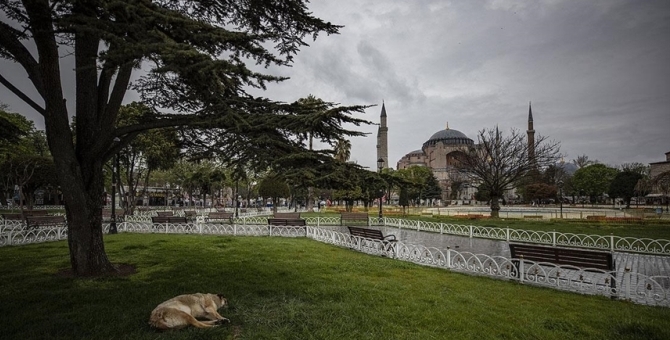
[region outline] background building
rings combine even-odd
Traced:
[[[457,162],[460,154],[466,151],[469,147],[476,146],[475,142],[460,131],[450,128],[447,122],[446,129],[435,132],[423,145],[421,149],[415,150],[408,153],[397,162],[397,169],[404,169],[414,166],[425,166],[430,168],[440,184],[443,191],[442,198],[444,202],[454,198],[458,200],[473,200],[476,189],[476,185],[467,181],[456,169]],[[529,156],[533,158],[534,150],[534,131],[532,109],[529,103],[528,126],[527,132],[529,145]],[[382,120],[384,127],[386,123],[386,113],[383,106],[382,111]],[[511,189],[510,195],[514,195]],[[452,188],[453,183],[457,184]],[[456,190],[455,194],[452,190]]]

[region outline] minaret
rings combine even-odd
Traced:
[[[377,160],[380,158],[384,160],[384,168],[389,168],[388,155],[388,137],[387,116],[384,103],[382,105],[380,120],[380,125],[378,129],[377,142],[377,157],[374,164],[377,164]]]
[[[527,133],[528,143],[528,154],[529,160],[533,161],[535,158],[535,142],[534,137],[535,131],[533,125],[533,121],[531,104],[529,101],[528,127]]]

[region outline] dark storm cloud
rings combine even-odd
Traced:
[[[345,26],[338,35],[321,36],[298,54],[292,68],[257,70],[292,78],[282,84],[270,84],[267,91],[253,94],[288,102],[312,94],[325,100],[345,104],[376,104],[362,118],[378,121],[382,100],[386,104],[389,126],[389,155],[392,165],[406,153],[418,149],[435,132],[448,125],[475,139],[479,130],[498,126],[506,132],[511,128],[526,130],[528,101],[532,100],[536,132],[561,142],[567,161],[583,154],[607,164],[660,162],[670,149],[670,37],[670,1],[608,0],[578,0],[400,1],[373,1],[340,0],[310,2],[309,9],[324,20]],[[375,169],[376,126],[360,127],[371,136],[352,140],[352,159]],[[0,86],[0,99],[20,112],[17,99]]]

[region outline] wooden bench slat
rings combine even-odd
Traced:
[[[65,225],[66,221],[64,216],[38,216],[35,215],[31,216],[26,216],[26,224],[27,228],[52,227],[62,227]]]
[[[519,244],[509,244],[512,258],[518,258],[522,256],[526,260],[537,262],[547,262],[559,265],[570,265],[581,268],[596,269],[600,269],[609,271],[613,271],[615,267],[612,255],[613,254],[606,252],[567,248],[551,247],[533,245]]]
[[[187,219],[186,217],[176,216],[152,216],[152,223],[169,223],[180,224],[184,224],[188,223]]]
[[[205,222],[223,222],[227,223],[232,224],[233,221],[232,221],[234,214],[230,212],[209,212]]]
[[[268,221],[268,225],[277,226],[306,226],[306,220],[299,218],[268,218],[267,221]]]

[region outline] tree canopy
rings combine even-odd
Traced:
[[[299,136],[308,131],[316,138],[333,143],[344,136],[359,136],[363,133],[342,128],[347,123],[357,126],[368,122],[353,118],[351,112],[362,112],[365,106],[339,107],[328,102],[322,108],[302,115],[304,107],[296,103],[283,103],[249,95],[248,88],[265,89],[268,83],[282,81],[286,78],[251,70],[247,63],[263,66],[289,66],[297,52],[308,45],[305,40],[323,34],[336,34],[341,27],[315,17],[307,10],[306,1],[276,1],[268,0],[233,2],[223,0],[193,1],[102,0],[98,1],[71,0],[60,2],[38,1],[1,1],[0,56],[23,68],[27,75],[19,87],[4,77],[5,69],[0,70],[0,83],[44,117],[47,138],[66,205],[70,259],[73,270],[77,275],[96,275],[115,270],[104,251],[100,200],[104,187],[102,171],[105,162],[144,131],[176,126],[191,144],[192,155],[204,155],[223,149],[227,160],[244,161],[257,158],[265,162],[306,150]],[[132,89],[156,113],[130,125],[116,126],[118,114],[128,89]],[[74,58],[74,76],[65,76],[60,61],[66,54]],[[74,89],[74,111],[68,111],[65,88]],[[32,86],[37,96],[31,97],[24,86]],[[75,132],[70,130],[69,117],[74,117]]]
[[[572,180],[573,188],[582,194],[590,196],[592,202],[596,201],[596,198],[601,196],[609,190],[611,182],[617,174],[618,170],[599,163],[595,163],[578,169],[573,176]]]

